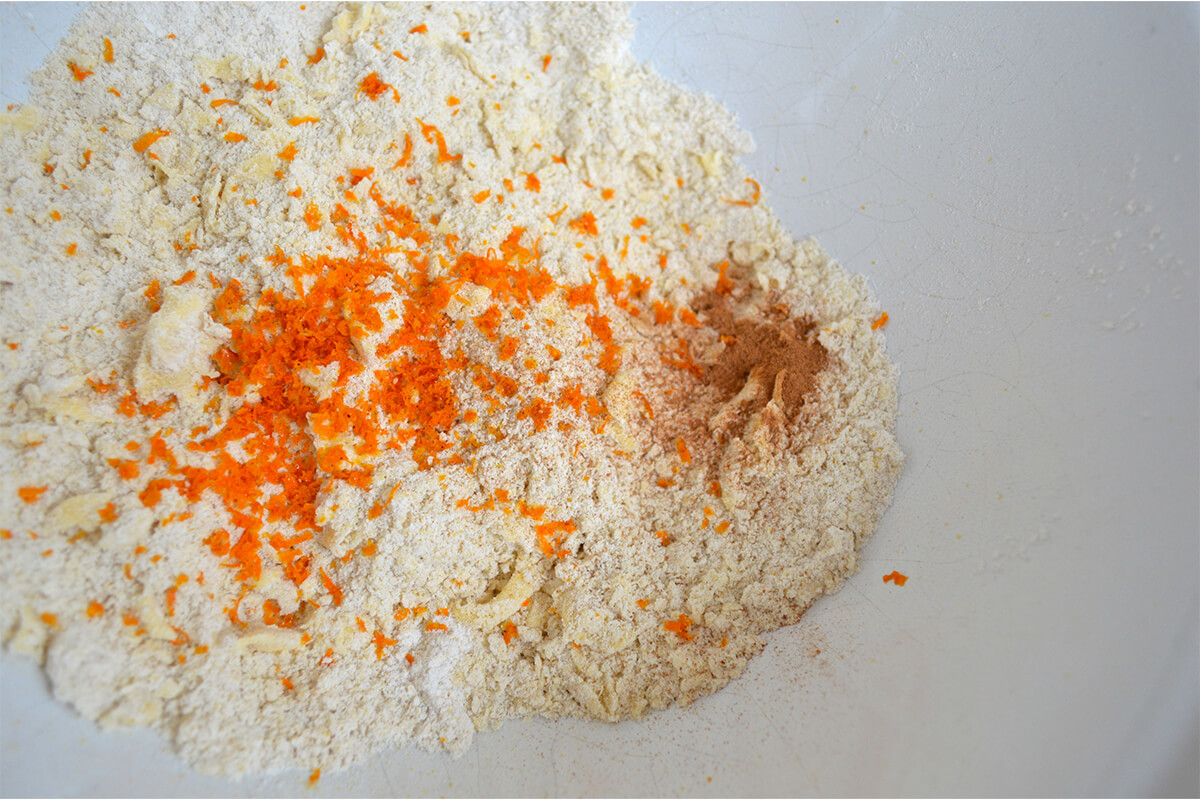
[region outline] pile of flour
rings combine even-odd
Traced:
[[[850,277],[812,241],[794,241],[735,160],[752,142],[719,103],[666,82],[631,57],[628,11],[617,5],[95,5],[87,9],[34,78],[29,102],[0,116],[0,396],[7,411],[0,427],[0,634],[8,647],[43,663],[58,697],[103,726],[153,725],[199,770],[227,773],[342,767],[381,748],[412,744],[462,753],[474,732],[526,714],[622,720],[719,690],[764,646],[761,634],[791,622],[856,569],[856,552],[886,509],[903,460],[894,438],[895,378],[863,279]],[[453,411],[429,430],[399,434],[377,452],[317,414],[207,451],[204,443],[266,397],[267,377],[240,382],[255,326],[269,326],[275,297],[303,301],[335,260],[348,271],[377,270],[346,311],[319,332],[359,373],[306,369],[296,406],[369,396],[386,383],[397,406]],[[265,511],[251,521],[213,485],[187,492],[224,457],[234,473],[273,435],[312,485],[263,484],[261,503],[284,491],[313,499],[308,510]],[[451,366],[398,366],[378,347],[419,318],[439,330],[436,350]]]

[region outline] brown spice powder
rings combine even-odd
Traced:
[[[828,355],[825,349],[816,339],[815,322],[806,318],[789,318],[784,304],[770,305],[761,315],[737,317],[729,299],[713,291],[696,298],[696,310],[704,315],[706,323],[718,332],[726,347],[717,360],[705,368],[705,380],[729,397],[742,390],[754,368],[761,368],[763,381],[768,393],[772,391],[780,374],[784,376],[779,388],[784,412],[790,417],[800,408],[816,387],[817,376],[827,365]],[[770,397],[764,397],[759,405],[764,404]]]

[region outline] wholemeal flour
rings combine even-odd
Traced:
[[[631,22],[621,5],[92,5],[32,79],[31,101],[1,116],[0,325],[2,594],[0,630],[8,647],[43,662],[56,696],[103,726],[153,725],[199,770],[232,773],[344,766],[382,747],[414,744],[461,753],[475,732],[524,715],[627,719],[721,689],[763,646],[762,633],[796,621],[818,595],[838,589],[889,501],[903,459],[894,441],[895,379],[863,279],[850,277],[811,241],[793,241],[736,160],[752,143],[718,102],[668,83],[630,56]]]

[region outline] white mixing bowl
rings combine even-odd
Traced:
[[[909,458],[893,506],[863,553],[861,574],[777,635],[742,678],[717,695],[634,724],[522,721],[481,736],[461,760],[410,751],[380,754],[354,770],[321,779],[315,794],[498,795],[738,795],[815,794],[1092,795],[1200,792],[1197,757],[1200,530],[1200,313],[1198,307],[1200,200],[1197,5],[843,5],[638,5],[636,52],[670,78],[710,92],[738,113],[759,144],[749,161],[769,202],[795,234],[813,234],[852,271],[866,273],[890,317],[887,346],[902,370],[899,439]],[[4,656],[0,780],[4,794],[301,795],[305,774],[236,783],[194,775],[147,732],[103,734],[52,699],[31,663]],[[4,103],[23,99],[22,78],[66,30],[74,5],[6,4],[0,8]],[[911,577],[902,588],[880,580],[895,568]]]

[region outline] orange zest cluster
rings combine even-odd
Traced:
[[[169,135],[169,131],[158,129],[147,133],[137,140],[133,146],[135,151],[139,153],[143,153],[158,140],[163,137]]]
[[[75,81],[81,82],[94,73],[94,71],[85,69],[80,67],[73,61],[69,61],[68,66]]]
[[[384,516],[398,486],[380,492],[375,471],[389,459],[408,458],[420,469],[471,464],[475,450],[508,434],[492,423],[497,417],[512,420],[530,434],[580,428],[602,433],[608,414],[603,401],[579,381],[544,389],[563,351],[551,344],[532,346],[522,331],[555,325],[539,307],[550,296],[565,303],[579,325],[581,357],[609,376],[622,366],[621,331],[635,316],[662,326],[701,325],[692,310],[647,298],[651,282],[631,273],[619,278],[606,257],[587,254],[588,282],[567,286],[540,266],[539,239],[515,225],[487,252],[475,252],[455,234],[434,233],[439,217],[424,221],[411,208],[383,197],[374,166],[354,166],[338,182],[336,202],[296,204],[309,231],[328,233],[332,246],[314,255],[277,248],[266,259],[275,272],[261,289],[208,274],[216,295],[210,313],[231,335],[213,355],[218,375],[199,385],[215,422],[186,431],[160,427],[145,442],[129,442],[127,458],[106,458],[118,477],[131,485],[134,505],[154,510],[167,500],[216,503],[228,520],[200,536],[238,588],[225,612],[240,627],[252,616],[279,628],[297,628],[307,605],[341,606],[346,599],[344,561],[316,543],[323,524],[320,502],[334,488],[348,487],[363,495],[369,520]],[[577,524],[544,506],[529,505],[500,490],[482,500],[459,499],[458,508],[520,514],[545,558],[565,558]],[[414,143],[423,140],[438,167],[463,162],[437,127],[416,118],[420,136],[406,134],[394,170],[412,166]],[[594,246],[602,230],[593,211],[562,207],[548,218],[581,247]],[[300,609],[285,614],[277,600],[242,604],[267,571],[277,569],[296,587]],[[177,410],[176,399],[144,400],[127,387],[108,397],[124,417],[159,420]],[[682,335],[660,355],[663,364],[697,378],[703,374]],[[354,86],[365,104],[399,92],[373,71]],[[182,573],[163,594],[167,617],[174,616],[178,599],[195,588]],[[504,192],[541,190],[541,180],[531,171],[503,181]],[[134,141],[133,150],[144,154],[171,131],[155,128]],[[162,285],[155,279],[143,292],[150,313],[162,308]],[[378,660],[398,641],[377,630],[371,639]],[[682,615],[664,625],[686,642],[691,621]],[[18,493],[25,503],[36,503],[48,487],[22,487]],[[721,264],[716,291],[728,295],[733,285]],[[502,203],[505,196],[483,188],[475,202]],[[119,519],[111,501],[97,512],[104,524]],[[290,163],[299,152],[291,141],[275,156]],[[320,123],[316,115],[289,118],[291,127]],[[117,384],[89,380],[96,393],[106,396]],[[500,628],[507,644],[518,636],[511,620]],[[692,458],[681,438],[675,444],[682,465]],[[254,89],[274,93],[277,83],[257,80]],[[230,130],[223,139],[237,145],[248,136]],[[444,623],[426,619],[425,631],[447,630]],[[650,420],[655,412],[645,395],[636,392]],[[309,189],[296,187],[288,194],[308,201]],[[97,601],[85,612],[92,618],[105,614]],[[373,540],[360,549],[365,558],[378,552]],[[326,51],[318,47],[307,63],[321,63]],[[78,81],[93,74],[70,64]],[[104,41],[104,60],[113,61],[111,43]],[[237,105],[235,100],[215,99],[210,106]],[[635,232],[648,223],[638,216],[630,226]],[[194,269],[173,284],[194,281]],[[396,620],[408,618],[410,609],[398,609]],[[460,343],[472,337],[473,356]],[[479,342],[491,357],[479,358]],[[184,512],[162,522],[189,518]]]
[[[368,75],[360,82],[358,92],[364,93],[373,101],[378,100],[381,95],[390,89],[392,93],[395,102],[399,102],[399,93],[390,84],[383,82],[378,73],[379,72],[373,72]]]
[[[668,621],[664,623],[664,630],[674,633],[683,641],[690,641],[694,636],[688,631],[693,621],[684,614],[680,614],[677,619]]]

